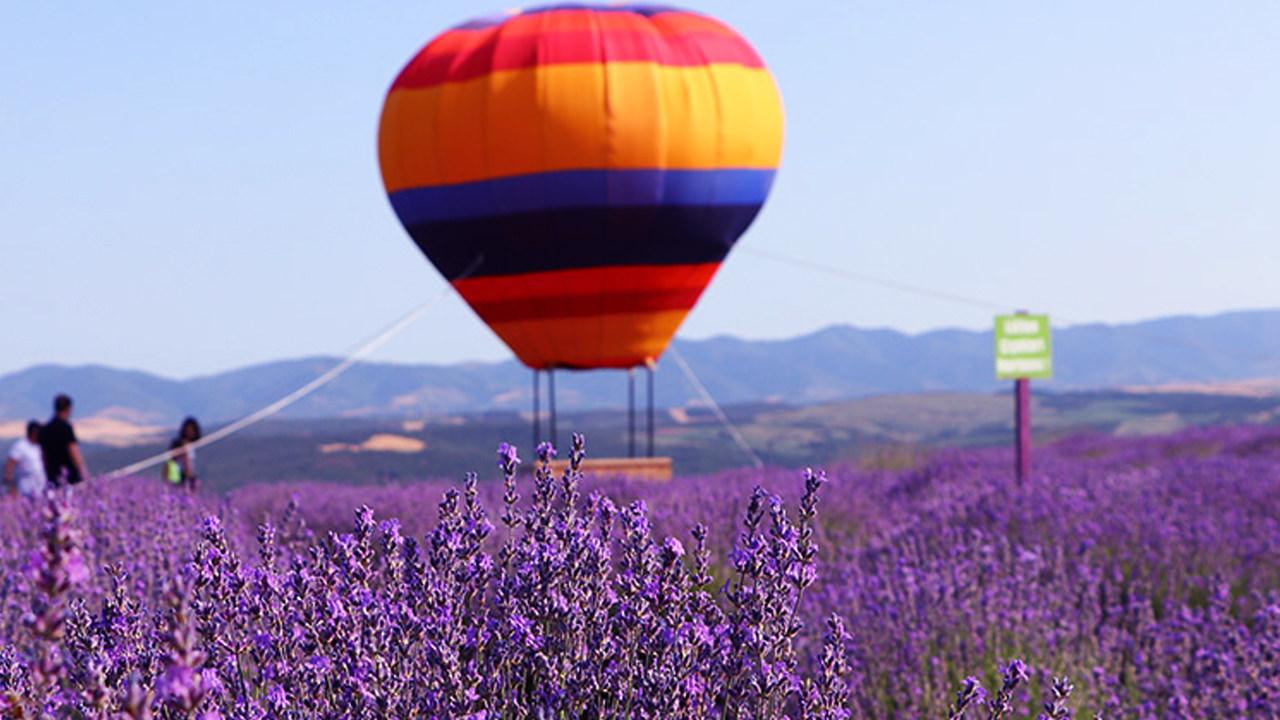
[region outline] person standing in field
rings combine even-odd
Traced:
[[[46,477],[40,442],[41,425],[33,420],[27,424],[25,436],[17,440],[9,449],[4,469],[4,484],[9,487],[9,495],[20,493],[29,497],[37,496],[43,493],[46,488]]]
[[[198,489],[198,477],[196,471],[196,448],[194,444],[202,438],[201,426],[194,417],[188,417],[182,422],[178,435],[170,444],[171,458],[165,465],[165,480],[194,492]]]
[[[71,398],[63,393],[54,398],[54,415],[40,432],[40,441],[47,481],[55,487],[78,484],[88,477],[88,472],[73,428],[70,422],[73,403]]]

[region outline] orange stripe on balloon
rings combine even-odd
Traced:
[[[783,115],[778,91],[768,70],[734,65],[675,67],[640,62],[555,65],[496,72],[478,79],[420,89],[393,90],[387,97],[379,133],[379,154],[387,192],[414,187],[424,187],[559,170],[649,168],[668,169],[776,168],[781,154]]]
[[[625,313],[598,316],[589,319],[575,318],[560,318],[493,323],[491,327],[525,365],[539,369],[554,367],[571,368],[626,368],[636,366],[658,358],[687,314],[687,309],[653,312]]]

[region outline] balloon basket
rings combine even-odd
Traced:
[[[605,476],[624,477],[630,479],[664,482],[671,480],[673,476],[673,465],[671,457],[651,457],[629,458],[584,458],[580,470],[585,475],[601,477]],[[563,473],[569,462],[564,459],[558,459],[551,462],[551,468],[557,476]]]

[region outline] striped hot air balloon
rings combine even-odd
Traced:
[[[781,154],[783,115],[777,86],[752,47],[724,23],[700,14],[665,7],[561,5],[468,22],[442,34],[425,46],[398,75],[386,97],[379,133],[380,168],[393,208],[419,248],[523,363],[533,368],[626,368],[656,361],[740,235],[755,218],[772,184]]]

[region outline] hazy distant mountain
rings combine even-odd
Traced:
[[[889,330],[837,326],[787,340],[755,341],[726,337],[676,342],[679,349],[719,403],[772,402],[804,404],[884,393],[991,390],[1001,386],[993,378],[991,333],[948,329],[911,335]],[[1280,376],[1280,310],[1259,310],[1204,317],[1173,317],[1125,325],[1083,325],[1054,333],[1056,378],[1045,386],[1063,390],[1181,382],[1216,382]],[[256,365],[205,377],[181,380],[99,366],[39,366],[0,377],[0,418],[45,417],[52,394],[61,390],[75,395],[81,415],[105,414],[128,420],[168,422],[187,413],[209,420],[231,419],[258,408],[311,380],[337,360],[319,357]],[[525,410],[530,404],[530,373],[513,361],[447,365],[361,364],[285,413],[294,417],[375,416],[422,416],[501,409]],[[626,396],[625,374],[617,372],[572,373],[557,373],[559,407],[570,410],[624,405]],[[694,399],[694,393],[672,362],[664,362],[658,374],[657,394],[659,405],[683,405]],[[638,376],[638,396],[643,398],[643,375]]]

